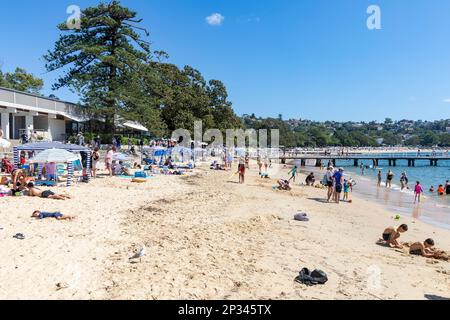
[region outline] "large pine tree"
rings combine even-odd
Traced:
[[[143,40],[143,32],[147,37],[149,32],[137,25],[142,21],[136,18],[137,14],[126,7],[121,6],[120,1],[113,1],[109,3],[102,3],[97,6],[84,9],[81,16],[81,27],[77,29],[70,29],[65,22],[57,27],[62,31],[59,40],[55,43],[55,47],[44,56],[47,71],[53,71],[61,69],[65,72],[52,87],[56,90],[63,87],[68,87],[80,94],[84,103],[89,106],[94,113],[105,118],[107,132],[114,132],[114,115],[133,114],[133,110],[143,110],[144,106],[149,102],[138,98],[142,96],[136,93],[137,87],[130,91],[131,86],[136,86],[136,76],[150,60],[151,53],[149,43]],[[157,113],[155,109],[146,108],[146,112]]]

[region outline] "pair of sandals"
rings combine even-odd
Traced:
[[[20,233],[18,233],[12,237],[19,240],[24,240],[25,238],[24,234]]]

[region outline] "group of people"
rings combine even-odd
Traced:
[[[450,195],[450,182],[448,179],[445,184],[440,184],[437,190],[435,190],[434,186],[431,186],[429,190],[430,193],[437,193],[439,196]],[[421,181],[416,181],[414,188],[415,199],[414,202],[417,203],[421,201],[421,197],[424,192],[424,190],[420,182]],[[400,178],[400,182],[401,190],[410,189],[408,185],[409,183],[409,179],[406,172],[402,172]],[[392,182],[395,176],[392,170],[388,170],[386,177],[386,188],[392,188]],[[383,171],[379,170],[377,176],[377,186],[381,188],[382,180],[382,172]]]
[[[379,243],[387,245],[393,248],[403,249],[404,245],[399,242],[400,235],[408,231],[408,227],[405,223],[396,228],[392,227],[386,228],[383,233]],[[434,248],[435,243],[433,239],[429,238],[422,242],[415,242],[409,246],[409,253],[413,255],[417,255],[422,256],[428,258],[435,258],[439,257],[439,253]]]
[[[10,186],[10,194],[14,196],[20,195],[24,195],[32,197],[38,197],[46,199],[63,200],[70,199],[70,196],[57,194],[50,190],[43,190],[37,187],[35,180],[32,176],[29,175],[27,171],[21,168],[16,169],[12,170],[10,178],[4,176],[1,181],[1,185],[6,186]]]
[[[431,186],[429,191],[431,192],[429,193],[435,193],[436,191],[439,196],[450,195],[450,182],[448,179],[445,184],[446,185],[440,184],[438,187],[437,191],[434,190],[434,186]]]
[[[353,185],[353,181],[350,179],[346,179],[344,175],[344,168],[338,168],[337,170],[332,166],[328,166],[327,170],[322,183],[324,185],[328,188],[327,195],[327,201],[329,202],[333,201],[339,204],[341,200],[341,196],[343,192],[343,201],[350,201],[349,194],[352,189]]]

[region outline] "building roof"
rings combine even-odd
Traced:
[[[71,144],[65,144],[58,142],[36,142],[38,143],[33,143],[21,145],[15,148],[18,151],[41,151],[49,149],[60,149],[72,152],[74,152],[91,151],[87,148],[82,146]]]

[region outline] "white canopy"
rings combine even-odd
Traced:
[[[30,162],[35,163],[64,163],[76,161],[79,158],[72,153],[65,150],[59,149],[48,149],[42,152],[41,152],[30,161]]]

